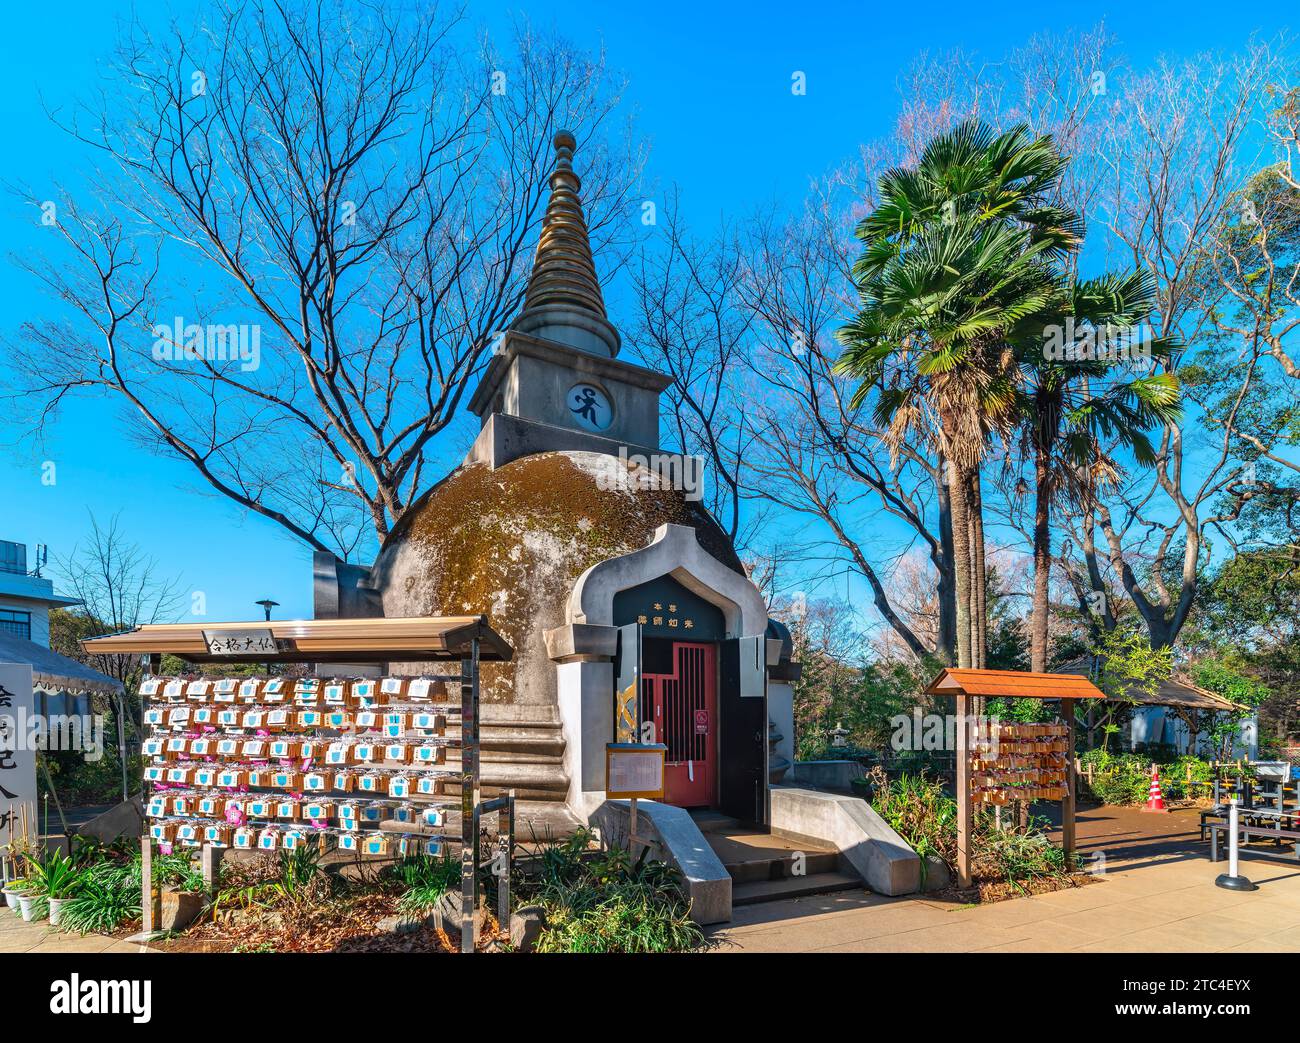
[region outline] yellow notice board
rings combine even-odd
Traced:
[[[606,792],[608,798],[646,798],[661,799],[664,794],[664,768],[666,757],[666,746],[662,744],[606,743]]]

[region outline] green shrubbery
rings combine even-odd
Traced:
[[[67,857],[54,853],[41,857],[33,853],[22,857],[22,869],[32,887],[48,897],[65,899],[59,926],[80,933],[111,932],[141,916],[141,887],[142,861],[138,848],[130,842],[117,842],[109,846],[75,837],[72,855]],[[205,885],[196,865],[186,853],[156,854],[150,864],[154,885],[188,891],[202,891]]]
[[[39,755],[57,791],[57,797],[64,807],[74,807],[103,804],[115,804],[122,799],[122,769],[115,750],[110,747],[97,760],[87,760],[84,752],[75,750],[59,751],[44,751]],[[129,758],[127,770],[129,778],[139,780],[143,770],[144,758],[138,756]],[[45,773],[41,772],[38,777],[39,794],[43,797],[47,795],[49,787]]]
[[[1149,755],[1129,753],[1112,753],[1102,749],[1094,749],[1082,755],[1083,772],[1082,786],[1101,802],[1116,805],[1146,804],[1149,794],[1153,758]],[[1198,757],[1181,756],[1159,765],[1162,794],[1166,800],[1190,799],[1208,794],[1204,786],[1188,785],[1189,767],[1191,783],[1206,783],[1212,780],[1213,772],[1209,762]],[[1087,776],[1091,767],[1091,782]]]
[[[689,919],[689,904],[683,892],[678,871],[666,863],[648,859],[644,851],[635,861],[624,849],[614,848],[599,852],[591,851],[592,833],[584,828],[566,839],[547,845],[540,854],[540,876],[522,876],[515,889],[522,900],[543,905],[548,923],[537,945],[538,952],[601,953],[610,952],[634,953],[687,951],[698,947],[705,941],[699,926]]]
[[[874,790],[871,802],[876,811],[917,853],[923,860],[930,855],[938,855],[951,865],[956,852],[956,801],[944,794],[939,780],[923,775],[903,774],[888,780],[878,768],[873,774]]]
[[[956,801],[945,794],[940,781],[926,776],[901,775],[889,780],[877,769],[872,805],[885,820],[923,859],[935,854],[952,867],[956,859]],[[1045,835],[1043,821],[1032,819],[1024,828],[1006,819],[999,829],[992,814],[977,811],[973,818],[972,874],[976,880],[1001,881],[1020,887],[1027,881],[1065,875],[1068,870],[1064,852]]]
[[[398,862],[391,870],[392,875],[401,882],[403,888],[398,907],[408,914],[427,913],[449,892],[459,888],[462,871],[459,859],[444,852],[438,855],[415,855]]]

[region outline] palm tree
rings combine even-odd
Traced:
[[[930,141],[914,169],[891,169],[880,179],[880,204],[856,229],[865,250],[853,269],[862,308],[838,334],[845,348],[836,369],[861,381],[852,401],[859,406],[873,388],[879,389],[875,417],[897,443],[916,431],[930,436],[946,464],[954,553],[958,666],[983,666],[986,647],[984,546],[979,471],[994,433],[1008,438],[1019,417],[1017,338],[1060,297],[1060,262],[1081,240],[1079,216],[1050,202],[1066,162],[1048,137],[1033,137],[1023,125],[999,135],[980,122],[966,122]]]
[[[1030,627],[1031,670],[1044,671],[1047,667],[1052,501],[1065,491],[1083,499],[1091,496],[1098,480],[1116,469],[1105,447],[1125,447],[1139,464],[1152,464],[1155,453],[1145,433],[1154,425],[1175,420],[1179,411],[1178,381],[1171,373],[1155,372],[1123,380],[1123,367],[1134,362],[1145,367],[1151,359],[1167,358],[1175,345],[1169,340],[1144,336],[1145,323],[1158,304],[1154,280],[1145,271],[1110,275],[1070,284],[1059,299],[1059,307],[1042,315],[1045,324],[1025,341],[1021,355],[1021,408],[1028,453],[1032,455],[1035,479],[1035,505],[1033,535],[1034,583]]]

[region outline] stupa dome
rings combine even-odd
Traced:
[[[729,540],[701,504],[663,482],[650,470],[602,453],[571,451],[529,455],[495,469],[474,463],[457,469],[413,504],[385,541],[371,573],[387,616],[486,614],[516,652],[509,664],[485,664],[482,670],[483,699],[489,703],[548,704],[556,701],[555,672],[546,653],[544,633],[565,623],[566,606],[575,583],[590,566],[646,547],[659,526],[669,523],[693,527],[702,548],[733,571],[745,575]]]

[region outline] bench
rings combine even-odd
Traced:
[[[1288,829],[1277,826],[1238,822],[1238,831],[1242,843],[1248,844],[1253,839],[1272,839],[1278,844],[1285,840],[1290,842],[1293,850],[1292,858],[1300,862],[1300,829]],[[1226,845],[1230,825],[1226,822],[1206,822],[1202,820],[1202,834],[1207,830],[1210,834],[1211,854],[1211,862],[1217,862],[1223,859],[1219,837],[1221,832]]]

